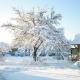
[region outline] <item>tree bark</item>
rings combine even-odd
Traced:
[[[44,41],[40,40],[40,39],[40,37],[34,46],[33,58],[36,63],[37,60],[37,51],[43,42]],[[38,46],[39,39],[40,41],[40,43]]]

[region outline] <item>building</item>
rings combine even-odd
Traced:
[[[80,37],[77,37],[72,41],[71,46],[71,57],[72,61],[75,61],[80,60]]]

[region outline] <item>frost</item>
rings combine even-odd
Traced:
[[[56,28],[56,27],[59,23],[61,19],[61,15],[60,14],[56,14],[54,10],[52,8],[51,10],[48,14],[48,11],[46,10],[40,9],[40,10],[36,12],[37,11],[27,12],[28,13],[24,12],[20,11],[21,10],[14,9],[15,13],[16,11],[17,17],[16,16],[15,21],[18,23],[14,24],[10,24],[4,25],[6,27],[14,31],[15,37],[15,39],[13,43],[13,47],[17,47],[18,49],[18,51],[14,54],[19,55],[17,54],[26,55],[27,53],[31,53],[29,54],[32,55],[37,54],[37,56],[44,55],[42,56],[46,55],[55,54],[58,56],[62,55],[60,56],[64,57],[64,55],[63,54],[67,52],[69,52],[70,46],[69,42],[68,41],[65,37],[64,35],[64,31],[63,28]]]

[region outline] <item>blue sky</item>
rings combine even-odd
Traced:
[[[65,36],[69,39],[73,39],[75,34],[79,33],[80,31],[80,21],[79,23],[80,19],[80,0],[0,0],[0,24],[2,24],[6,22],[9,18],[13,17],[14,11],[13,13],[12,7],[16,7],[17,8],[26,10],[30,10],[34,7],[37,8],[35,7],[40,7],[45,8],[43,7],[49,8],[54,7],[54,8],[57,14],[58,13],[62,14],[62,19],[60,27],[63,27],[64,28]]]

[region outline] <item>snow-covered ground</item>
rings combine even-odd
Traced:
[[[45,59],[40,59],[40,61],[35,63],[32,59],[32,57],[6,57],[2,60],[4,61],[0,61],[0,80],[80,80],[80,68],[76,67],[77,66],[74,66],[78,64],[74,64],[68,61],[62,60],[64,61],[60,60],[53,60],[52,62],[52,58],[47,58],[49,59],[43,58]]]

